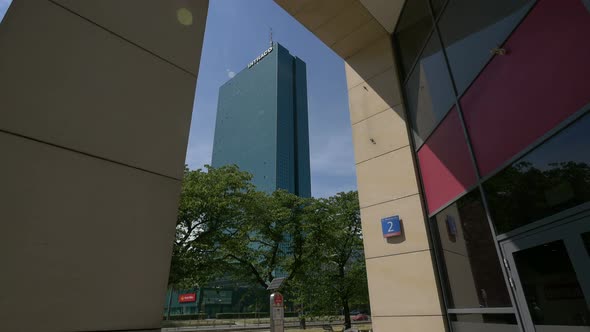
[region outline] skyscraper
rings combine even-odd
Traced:
[[[311,197],[308,126],[306,76],[306,65],[302,60],[291,55],[287,49],[277,43],[271,43],[271,46],[234,77],[220,87],[212,160],[212,166],[217,167],[232,164],[238,165],[241,169],[254,174],[253,182],[259,190],[271,193],[280,188],[303,197]]]

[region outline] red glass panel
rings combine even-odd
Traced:
[[[579,0],[540,0],[510,37],[504,47],[508,54],[496,56],[488,65],[461,99],[461,104],[479,168],[482,176],[489,174],[572,114],[579,110],[590,102],[590,13]]]
[[[457,111],[453,108],[418,152],[419,165],[429,212],[432,213],[474,184],[476,180],[476,176],[465,139]]]

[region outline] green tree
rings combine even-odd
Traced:
[[[224,259],[230,268],[230,274],[241,280],[251,282],[266,288],[269,282],[279,274],[286,275],[288,280],[300,273],[305,257],[307,242],[303,229],[306,221],[306,211],[304,207],[308,200],[279,189],[271,195],[261,192],[255,192],[249,193],[247,203],[243,205],[244,211],[244,218],[239,226],[234,228],[231,239],[223,243],[219,248]]]
[[[227,268],[223,260],[219,259],[219,248],[232,237],[232,230],[239,228],[241,223],[245,220],[245,206],[254,192],[254,187],[250,182],[252,177],[249,173],[241,171],[235,166],[226,166],[219,168],[214,168],[207,165],[205,171],[200,169],[192,171],[185,168],[178,213],[169,284],[181,287],[191,287],[205,283],[217,276],[224,273]]]
[[[252,177],[249,173],[240,171],[236,166],[227,166],[216,169],[206,165],[206,170],[186,171],[183,181],[169,284],[179,287],[201,286],[217,278],[222,277],[266,288],[269,282],[279,274],[288,276],[285,292],[308,306],[305,311],[322,312],[333,312],[343,308],[347,327],[350,327],[350,304],[368,304],[368,297],[357,192],[341,193],[327,199],[307,199],[279,190],[270,195],[256,191],[250,181]]]
[[[309,206],[307,215],[309,218],[306,223],[305,232],[311,245],[306,248],[310,253],[311,258],[305,262],[305,273],[299,274],[293,285],[292,293],[297,295],[299,303],[306,305],[305,312],[324,314],[342,309],[345,319],[345,328],[351,328],[350,311],[351,304],[368,304],[368,293],[361,227],[360,212],[357,191],[345,192],[326,199],[319,199]]]

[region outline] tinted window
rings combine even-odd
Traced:
[[[582,118],[489,180],[484,184],[493,220],[498,233],[504,233],[527,224],[580,204],[590,200],[590,154],[588,150],[590,143],[590,114]]]
[[[434,34],[429,40],[423,52],[420,57],[419,62],[413,71],[405,86],[406,97],[414,136],[417,147],[421,146],[426,139],[441,120],[454,104],[455,98],[450,78],[439,40]]]
[[[452,326],[454,331],[473,331],[504,332],[515,332],[520,331],[517,325],[515,314],[451,314],[450,317]]]
[[[445,46],[451,69],[459,94],[462,94],[491,57],[491,50],[502,44],[516,26],[525,15],[534,1],[528,0],[450,0],[443,13],[438,23],[443,42]]]
[[[559,240],[516,252],[513,255],[515,263],[532,320],[535,325],[555,325],[590,326],[590,316],[583,292],[565,246],[562,240]]]
[[[431,3],[432,7],[435,17],[439,15],[444,6],[447,1],[448,0],[431,0]]]
[[[449,308],[460,308],[501,307],[512,306],[502,273],[499,260],[479,192],[476,190],[463,197],[447,208],[436,215],[434,219],[438,236],[439,248],[446,274],[446,282],[448,291]]]
[[[589,256],[590,254],[590,232],[587,232],[582,234],[582,239],[584,243],[586,249],[588,253]]]
[[[410,70],[412,65],[416,60],[427,39],[433,28],[432,18],[428,5],[427,0],[415,0],[411,1],[407,1],[401,14],[396,30],[395,36],[399,50],[399,54],[402,71],[402,77],[405,77]]]

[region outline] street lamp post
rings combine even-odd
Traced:
[[[285,278],[274,278],[266,289],[274,292],[270,296],[270,332],[284,332],[284,299],[282,294],[278,290],[284,282]]]

